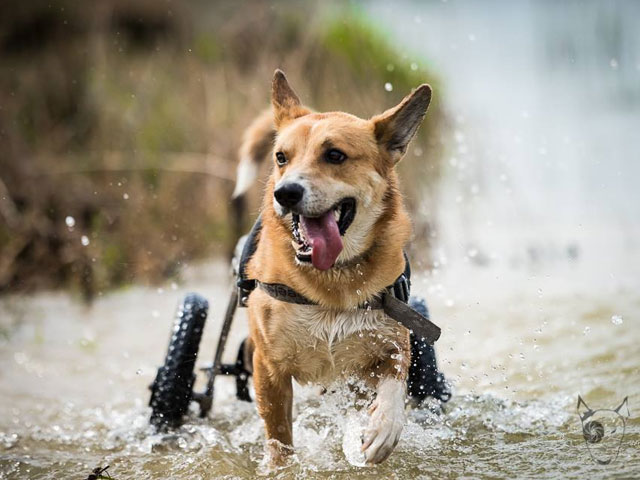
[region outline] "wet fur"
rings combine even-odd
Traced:
[[[283,168],[275,167],[267,183],[262,208],[262,227],[256,251],[248,265],[249,276],[265,282],[285,284],[319,305],[301,306],[276,300],[257,288],[249,298],[250,348],[253,352],[253,370],[258,410],[265,423],[267,453],[272,464],[280,464],[292,448],[292,382],[328,384],[338,378],[356,375],[378,391],[371,409],[371,421],[365,433],[363,451],[368,462],[377,463],[387,458],[397,443],[404,419],[404,388],[410,362],[409,332],[381,311],[358,310],[357,306],[372,298],[397,278],[404,270],[403,250],[411,234],[410,222],[399,191],[395,166],[422,119],[430,98],[430,88],[423,86],[397,107],[369,120],[364,120],[342,112],[313,113],[302,105],[281,72],[276,72],[272,91],[273,125],[277,132],[276,146],[292,160]],[[344,248],[332,269],[324,271],[296,262],[289,219],[274,201],[273,190],[284,177],[307,183],[310,193],[305,209],[319,214],[328,210],[339,197],[354,196],[357,202],[356,218],[343,237]],[[245,138],[245,142],[263,145],[265,136],[273,135],[262,115]],[[342,150],[349,157],[345,165],[333,165],[321,160],[326,145]],[[243,145],[243,152],[252,151],[251,145]]]

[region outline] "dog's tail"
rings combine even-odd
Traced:
[[[237,169],[237,174],[235,187],[232,197],[237,199],[246,193],[257,178],[261,163],[265,160],[272,150],[275,136],[275,129],[273,115],[271,109],[264,111],[252,122],[243,135],[242,143],[239,150],[239,163]]]

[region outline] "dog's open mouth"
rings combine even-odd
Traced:
[[[324,214],[314,217],[308,217],[297,214],[292,214],[292,230],[294,239],[292,243],[296,252],[296,258],[302,263],[312,263],[314,267],[325,271],[332,267],[343,248],[341,236],[343,236],[353,221],[356,213],[356,203],[354,198],[347,198],[342,200]]]

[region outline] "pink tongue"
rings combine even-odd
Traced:
[[[343,247],[337,222],[332,211],[329,211],[320,217],[312,218],[301,216],[300,218],[304,232],[312,247],[312,263],[318,270],[328,270],[333,266]]]

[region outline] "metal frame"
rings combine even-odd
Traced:
[[[222,358],[235,313],[238,306],[238,292],[237,288],[233,288],[227,307],[212,365],[200,368],[200,370],[206,372],[208,377],[207,384],[204,392],[192,392],[192,399],[198,403],[200,407],[200,418],[206,417],[212,407],[215,389],[215,378],[219,375],[233,375],[237,377],[237,382],[246,384],[247,378],[246,373],[237,362],[234,364],[226,364],[222,363]]]

